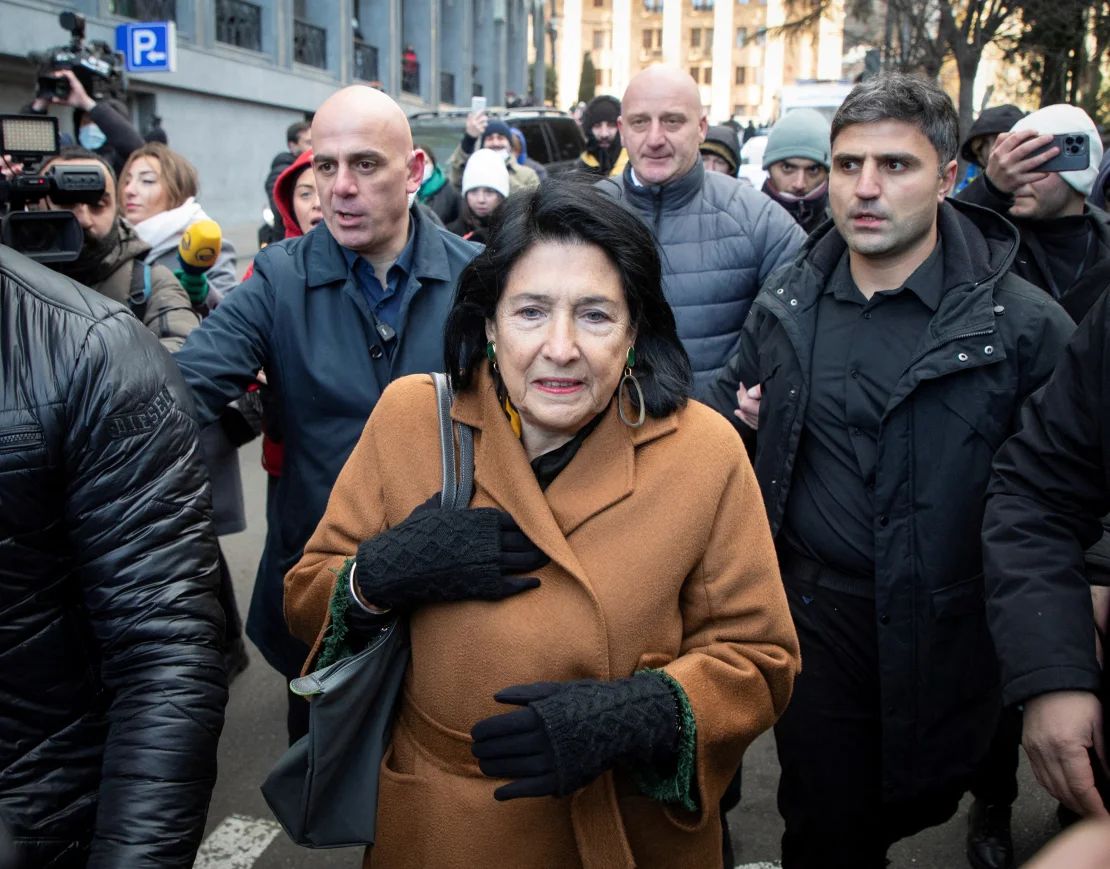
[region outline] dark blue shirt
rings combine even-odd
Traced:
[[[357,286],[366,294],[371,310],[378,321],[386,324],[394,330],[398,328],[402,303],[402,294],[399,290],[403,287],[412,268],[415,235],[413,226],[410,222],[407,242],[397,259],[387,272],[385,288],[380,282],[372,266],[364,257],[347,248],[341,248],[348,265],[351,269]]]

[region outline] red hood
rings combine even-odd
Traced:
[[[303,234],[297,222],[293,208],[293,189],[297,178],[306,165],[310,166],[313,152],[309,149],[298,156],[292,164],[279,175],[274,187],[274,200],[285,229],[285,238],[299,237]]]

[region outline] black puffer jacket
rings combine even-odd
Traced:
[[[223,622],[216,599],[216,543],[211,529],[207,477],[199,455],[189,393],[174,364],[152,334],[124,308],[0,245],[0,577],[0,815],[15,833],[23,867],[141,867],[191,867],[201,837],[216,770],[216,750],[227,696],[220,649]]]
[[[880,667],[883,795],[886,800],[910,799],[967,779],[988,745],[1000,706],[998,671],[985,616],[979,531],[993,454],[1015,428],[1021,402],[1048,378],[1073,328],[1067,314],[1046,295],[1010,272],[1018,244],[1017,232],[1006,220],[988,210],[957,203],[943,203],[939,213],[946,291],[914,356],[889,399],[881,423],[874,483],[875,598]],[[846,245],[832,222],[809,239],[799,258],[765,282],[745,325],[739,352],[715,387],[713,405],[725,413],[736,407],[736,383],[763,384],[755,465],[773,534],[780,532],[806,416],[818,300]]]

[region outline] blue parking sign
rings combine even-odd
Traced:
[[[127,72],[176,72],[176,29],[173,21],[120,24],[116,28],[116,48],[124,54]]]

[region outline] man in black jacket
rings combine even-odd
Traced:
[[[0,742],[0,815],[12,829],[21,869],[191,867],[201,838],[216,771],[216,751],[226,700],[226,681],[220,648],[223,626],[216,594],[216,540],[212,529],[207,479],[198,446],[189,393],[174,364],[151,333],[124,308],[0,245],[0,499]]]
[[[983,529],[984,560],[990,626],[1001,663],[1003,702],[1023,707],[1023,743],[1038,781],[1068,808],[1083,815],[1107,817],[1107,765],[1105,720],[1106,678],[1096,651],[1096,630],[1090,593],[1092,573],[1085,563],[1085,550],[1103,534],[1101,518],[1110,512],[1110,308],[1105,292],[1082,322],[1050,380],[1022,409],[1019,432],[1005,444],[995,459]]]
[[[621,101],[612,95],[600,95],[590,101],[583,113],[581,125],[586,137],[586,147],[575,165],[576,169],[592,173],[603,177],[620,175],[628,161],[628,155],[622,144],[617,122],[621,112]]]
[[[1110,214],[1084,201],[1094,187],[1103,151],[1098,131],[1090,117],[1079,107],[1062,104],[1049,106],[1017,120],[1010,132],[999,134],[990,155],[982,178],[967,186],[957,197],[1004,214],[1018,229],[1022,240],[1014,266],[1014,272],[1052,295],[1077,322],[1110,284]],[[1037,167],[1058,154],[1058,147],[1037,153],[1052,142],[1052,134],[1083,133],[1088,137],[1087,166],[1068,172],[1043,172]]]
[[[952,816],[992,736],[1000,708],[997,669],[983,610],[979,526],[992,455],[1010,432],[1021,401],[1047,378],[1072,328],[1068,317],[1050,298],[1009,272],[1019,242],[1013,227],[990,211],[945,202],[955,180],[958,121],[950,100],[933,83],[893,74],[856,86],[833,119],[830,207],[835,223],[811,236],[798,259],[766,280],[743,330],[739,352],[717,384],[715,404],[724,410],[739,382],[739,418],[758,433],[755,461],[805,662],[790,706],[775,729],[781,767],[779,806],[785,820],[783,867],[883,867],[889,844]]]
[[[1076,323],[1110,285],[1110,215],[1085,202],[1095,182],[1103,150],[1096,127],[1088,115],[1078,107],[1058,103],[1025,116],[1012,107],[1010,129],[997,134],[990,148],[979,145],[978,154],[986,154],[983,176],[959,193],[959,199],[988,207],[1009,219],[1019,231],[1021,242],[1012,271],[1044,290],[1059,302]],[[975,848],[975,819],[981,816],[986,823],[981,839],[988,848],[990,838],[1008,843],[1010,806],[1017,793],[1016,773],[1019,743],[1021,739],[1020,712],[1008,708],[989,753],[982,778],[997,778],[992,793],[1006,797],[1005,805],[985,800],[973,807],[969,847]],[[1051,143],[1053,133],[1084,133],[1088,139],[1087,166],[1067,172],[1039,172],[1039,166],[1059,152],[1057,147],[1037,153]],[[1100,573],[1106,572],[1097,560],[1110,546],[1110,537],[1088,555],[1088,565]],[[982,129],[999,129],[994,124]]]

